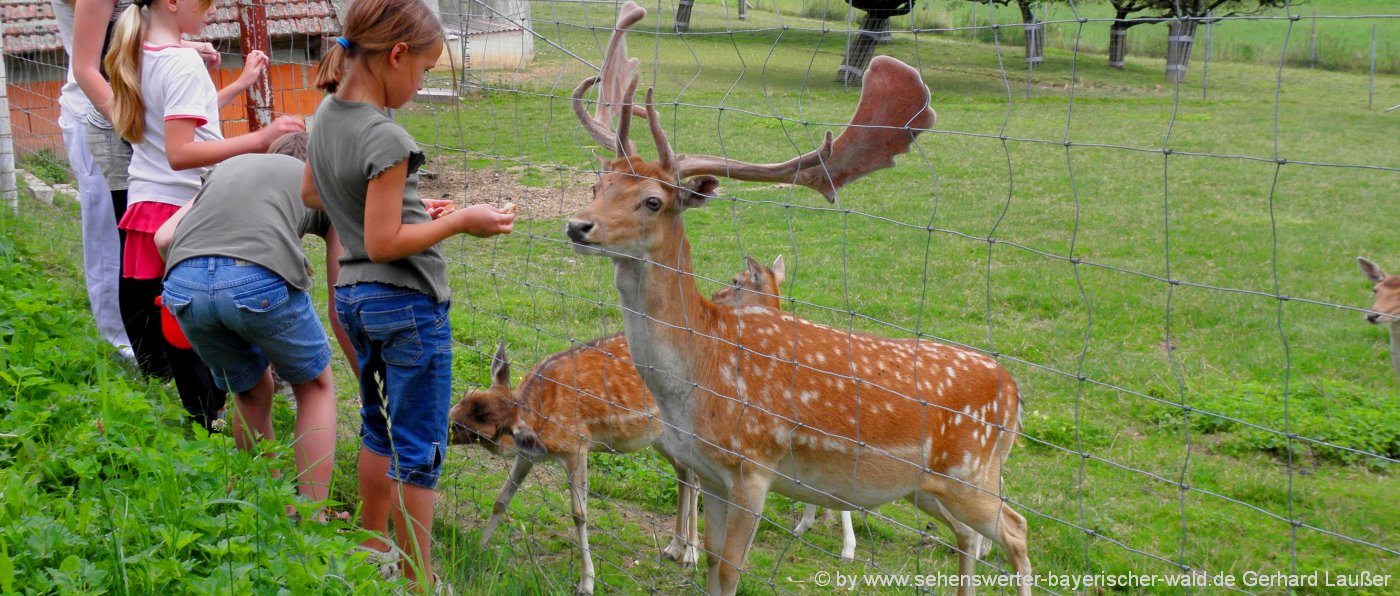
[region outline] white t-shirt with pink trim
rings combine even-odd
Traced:
[[[165,148],[165,123],[172,120],[189,119],[197,121],[194,142],[222,141],[217,90],[197,50],[173,45],[159,46],[144,44],[142,55],[141,91],[145,109],[145,126],[143,142],[134,144],[129,171],[128,204],[151,201],[183,206],[200,191],[202,177],[210,168],[204,167],[175,171],[170,167]]]

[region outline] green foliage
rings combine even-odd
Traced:
[[[64,159],[58,158],[51,149],[45,148],[23,156],[20,161],[20,167],[30,172],[40,179],[50,184],[62,183],[66,184],[74,182]]]
[[[209,434],[186,423],[180,406],[161,386],[141,384],[109,356],[110,348],[87,332],[82,297],[50,279],[34,254],[7,234],[0,241],[0,445],[0,591],[32,593],[156,593],[185,590],[206,593],[343,593],[361,590],[383,591],[376,569],[346,555],[358,536],[340,533],[345,524],[295,524],[284,511],[293,506],[308,515],[318,504],[298,503],[289,481],[272,479],[273,469],[292,478],[291,458],[255,458],[237,451],[229,437]],[[269,447],[286,454],[292,450],[284,444]],[[8,214],[3,229],[15,229]]]
[[[1294,456],[1310,456],[1335,462],[1380,465],[1373,454],[1392,459],[1400,458],[1400,409],[1395,408],[1391,398],[1352,384],[1335,381],[1324,381],[1320,383],[1293,386],[1286,396],[1279,385],[1249,382],[1195,390],[1189,393],[1186,403],[1190,410],[1165,406],[1154,417],[1159,425],[1178,428],[1189,417],[1191,430],[1209,434],[1223,433],[1220,449],[1236,454],[1258,451],[1285,458],[1292,449]],[[1303,439],[1289,439],[1284,429]]]

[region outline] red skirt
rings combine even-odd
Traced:
[[[165,263],[158,253],[154,241],[155,232],[181,207],[174,205],[153,201],[143,201],[131,205],[126,211],[118,227],[126,233],[122,266],[122,277],[138,279],[158,279],[163,277],[165,272]]]

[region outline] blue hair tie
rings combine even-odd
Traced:
[[[335,40],[341,47],[347,50],[351,48],[351,42],[343,37],[336,37]]]

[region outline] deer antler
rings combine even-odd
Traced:
[[[607,47],[600,75],[583,81],[574,91],[572,98],[573,109],[585,128],[597,143],[619,154],[635,154],[635,148],[628,142],[625,147],[619,147],[617,136],[612,133],[612,122],[624,112],[623,105],[630,102],[637,84],[639,59],[627,57],[625,30],[645,17],[647,11],[631,1],[621,6],[614,30]],[[594,116],[589,115],[582,99],[589,88],[601,82]]]
[[[880,55],[874,59],[864,77],[861,97],[850,123],[833,145],[830,132],[817,150],[780,164],[755,164],[711,156],[683,155],[679,157],[680,178],[702,173],[741,180],[792,183],[815,189],[833,203],[837,189],[871,172],[894,165],[893,156],[908,151],[915,137],[933,125],[936,116],[929,106],[930,94],[917,70],[894,58]]]

